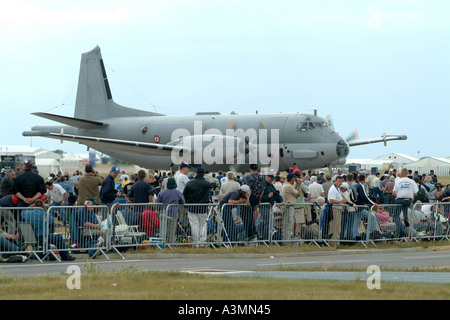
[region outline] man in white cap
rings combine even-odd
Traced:
[[[249,186],[247,185],[243,185],[238,189],[230,192],[225,195],[219,203],[219,207],[222,207],[224,203],[237,204],[244,204],[249,205],[249,198],[251,191]]]
[[[249,185],[243,185],[237,190],[231,191],[225,195],[219,203],[219,208],[222,208],[226,204],[233,204],[235,205],[226,206],[222,211],[222,217],[224,224],[227,236],[229,241],[242,240],[245,239],[240,239],[239,234],[244,232],[244,226],[241,217],[244,209],[250,207],[249,199],[251,192]],[[245,234],[241,237],[244,238]],[[243,208],[244,204],[246,206]]]

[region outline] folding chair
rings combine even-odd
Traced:
[[[142,239],[146,238],[146,232],[139,232],[139,225],[134,225],[132,226],[128,225],[121,211],[117,211],[116,216],[117,225],[115,227],[115,234],[121,242],[129,242],[130,240],[136,244],[140,243]]]
[[[28,246],[32,246],[33,250],[28,252],[33,253],[31,254],[37,258],[35,259],[39,260],[39,262],[43,263],[42,260],[39,256],[36,251],[36,246],[39,246],[38,241],[35,234],[33,225],[31,223],[19,222],[18,223],[19,233],[20,233],[22,241],[22,248],[25,252]]]

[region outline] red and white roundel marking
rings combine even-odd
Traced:
[[[160,141],[160,137],[157,135],[155,135],[153,139],[155,143],[159,143]]]

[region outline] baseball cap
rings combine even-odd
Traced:
[[[183,168],[188,167],[189,169],[189,165],[185,163],[181,163],[179,167],[180,169]]]
[[[87,199],[86,197],[86,201],[88,201],[92,202],[97,205],[97,203],[96,199],[92,197],[88,197]]]
[[[176,182],[174,178],[168,178],[167,184],[167,188],[170,189],[175,189],[177,186]]]
[[[240,190],[244,192],[248,192],[250,191],[250,187],[247,185],[242,185],[240,188]]]
[[[120,168],[117,166],[113,166],[111,169],[111,171],[117,174],[121,173]]]
[[[197,174],[201,175],[205,174],[205,170],[202,168],[198,168],[196,172],[197,172]]]
[[[27,167],[30,168],[32,168],[33,164],[32,160],[26,160],[22,163]]]
[[[349,186],[347,182],[343,182],[341,186],[341,188],[343,188],[347,190],[349,190]]]
[[[291,179],[296,177],[296,175],[292,173],[289,173],[286,178],[287,181],[290,181]]]

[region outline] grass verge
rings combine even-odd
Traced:
[[[376,299],[417,300],[450,300],[450,285],[437,285],[394,283],[383,282],[380,290],[368,290],[365,281],[358,280],[342,282],[336,281],[302,280],[286,280],[263,278],[234,278],[188,274],[175,272],[145,272],[135,268],[129,270],[123,270],[113,273],[106,273],[98,272],[81,275],[81,290],[70,290],[66,288],[67,275],[33,277],[33,278],[12,279],[3,275],[1,281],[0,299],[5,300],[235,300],[372,300]]]

